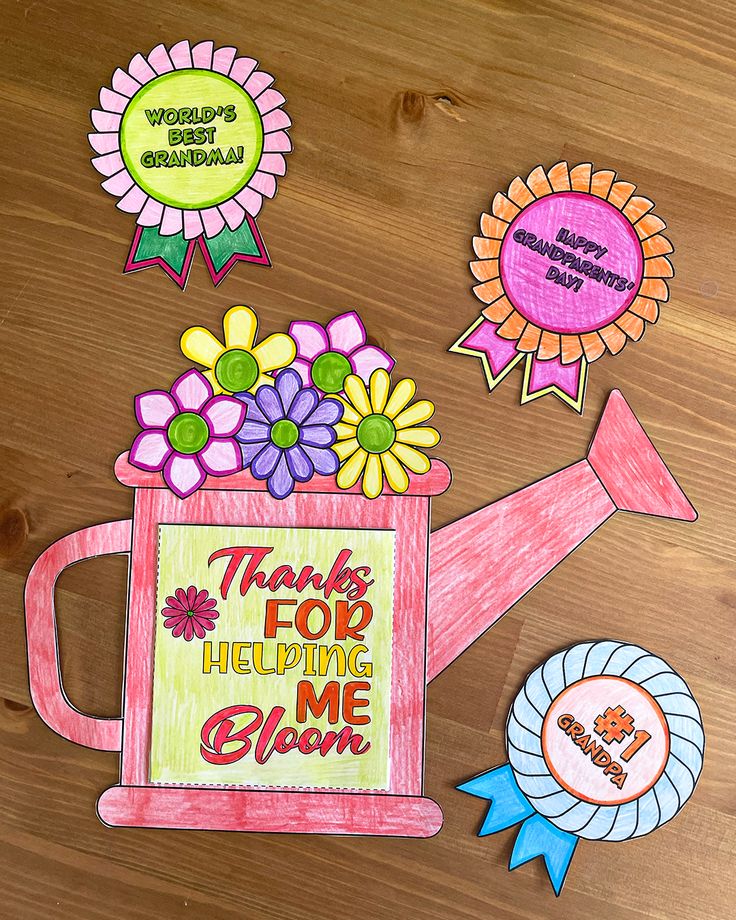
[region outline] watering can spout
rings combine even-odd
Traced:
[[[429,570],[427,680],[433,679],[614,513],[621,510],[693,522],[698,516],[619,391],[614,389],[607,401],[586,458],[432,533]]]

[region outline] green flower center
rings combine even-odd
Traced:
[[[167,433],[169,441],[175,451],[185,454],[192,454],[198,452],[207,444],[210,434],[209,428],[205,420],[194,412],[183,412],[173,418],[168,427]]]
[[[284,449],[291,447],[298,442],[299,432],[297,425],[292,421],[288,419],[283,419],[278,421],[272,426],[270,434],[271,440],[277,447]]]
[[[348,358],[344,355],[337,352],[329,351],[318,356],[312,364],[311,373],[313,383],[319,389],[327,393],[339,393],[343,388],[346,377],[352,373],[352,367]]]
[[[260,373],[258,363],[251,353],[239,348],[226,350],[217,360],[213,370],[218,383],[226,390],[233,393],[246,391],[254,385]]]
[[[389,449],[396,439],[396,429],[392,421],[386,416],[382,414],[372,414],[362,419],[357,428],[357,440],[361,447],[370,453],[380,454]]]

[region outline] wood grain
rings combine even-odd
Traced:
[[[2,417],[0,444],[0,698],[0,916],[15,920],[225,918],[324,920],[351,915],[419,920],[591,917],[719,920],[733,915],[736,836],[734,689],[734,366],[736,285],[729,258],[735,247],[736,7],[726,0],[622,0],[618,3],[514,0],[366,0],[362,3],[210,0],[195,3],[4,1],[0,104],[5,132],[2,197],[5,285],[0,314]],[[322,321],[347,308],[358,307],[372,336],[437,404],[441,456],[453,467],[454,486],[432,503],[435,528],[582,457],[607,393],[618,385],[701,515],[693,526],[618,514],[428,687],[426,790],[446,812],[443,832],[429,841],[104,829],[93,813],[96,796],[117,780],[117,756],[76,747],[53,734],[30,709],[22,611],[23,584],[32,562],[53,541],[74,529],[130,516],[130,494],[111,476],[114,459],[135,435],[132,396],[183,371],[177,336],[193,322],[216,328],[226,308],[241,302],[257,308],[265,333],[282,329],[296,316]],[[552,652],[576,641],[610,636],[641,644],[661,655],[686,677],[703,710],[707,741],[704,775],[690,805],[659,833],[620,846],[580,844],[561,900],[554,899],[538,863],[507,873],[512,834],[475,838],[484,804],[453,790],[456,783],[503,760],[503,729],[509,704],[528,670]],[[489,397],[478,362],[445,351],[478,313],[467,265],[479,214],[514,175],[564,159],[612,168],[655,202],[676,248],[671,299],[641,342],[594,364],[583,418],[549,397],[520,408],[518,371]],[[236,45],[275,73],[295,126],[288,174],[258,220],[275,267],[238,266],[216,290],[197,261],[185,294],[159,271],[121,276],[134,225],[99,188],[85,137],[97,90],[135,52],[184,37]],[[119,714],[126,572],[120,557],[73,566],[59,583],[60,653],[69,696],[80,709],[113,717]]]

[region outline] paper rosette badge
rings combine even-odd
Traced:
[[[486,835],[520,824],[509,865],[510,870],[542,855],[555,892],[559,895],[578,840],[622,841],[648,834],[672,819],[692,795],[702,768],[705,742],[700,711],[685,681],[664,660],[637,646],[617,641],[584,642],[554,655],[530,674],[513,703],[506,727],[508,762],[457,787],[491,803],[478,836]]]
[[[157,265],[181,286],[185,286],[197,244],[214,283],[218,284],[239,260],[270,266],[269,256],[255,221],[264,200],[275,196],[278,177],[286,172],[285,154],[292,150],[287,130],[291,123],[283,108],[286,99],[273,87],[274,77],[258,69],[255,59],[239,56],[233,47],[216,48],[211,40],[192,45],[185,39],[168,48],[160,44],[146,56],[135,54],[126,69],[115,69],[110,86],[100,90],[100,108],[90,112],[95,131],[88,138],[96,154],[91,163],[106,178],[101,187],[118,198],[117,208],[136,216],[137,226],[124,271],[129,272]]]
[[[490,391],[494,389],[517,364],[524,360],[522,404],[551,392],[582,413],[588,366],[607,352],[616,356],[630,340],[639,341],[647,325],[658,320],[659,304],[669,299],[667,280],[675,274],[668,256],[674,247],[662,233],[667,224],[654,213],[654,202],[635,193],[636,185],[617,179],[614,170],[596,170],[587,162],[570,169],[564,161],[547,170],[538,165],[526,179],[514,177],[506,194],[496,193],[490,213],[481,214],[480,234],[472,240],[477,259],[469,264],[475,279],[474,294],[485,305],[481,315],[451,347],[449,351],[481,358]]]

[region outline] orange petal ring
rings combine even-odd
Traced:
[[[549,169],[547,176],[551,186],[555,192],[569,191],[571,188],[569,170],[568,165],[566,161],[560,161]]]
[[[473,291],[476,297],[487,304],[491,304],[505,293],[499,278],[498,278],[473,286]]]
[[[510,224],[505,221],[501,220],[486,213],[481,214],[480,226],[481,232],[486,237],[502,240]]]
[[[591,180],[591,194],[601,198],[606,199],[616,175],[615,171],[609,170],[600,170],[593,173]]]
[[[476,255],[480,258],[496,258],[500,255],[501,241],[481,236],[473,236],[473,248]]]
[[[623,213],[629,220],[632,224],[654,208],[654,202],[647,198],[640,196],[632,196],[623,208]]]
[[[492,206],[492,213],[498,218],[507,222],[511,222],[520,211],[519,207],[502,193],[498,191],[493,199]]]
[[[540,328],[529,322],[525,328],[516,345],[518,351],[534,353],[537,350],[542,332]]]
[[[620,210],[622,210],[624,206],[629,200],[637,187],[631,183],[622,181],[616,181],[613,184],[608,196],[608,201]]]
[[[511,303],[506,296],[502,296],[492,303],[487,306],[482,310],[482,314],[485,318],[494,323],[502,323],[511,314],[513,307]]]
[[[642,241],[642,249],[645,258],[648,258],[673,252],[674,248],[668,238],[659,233]]]
[[[561,346],[560,337],[557,333],[553,333],[545,330],[542,333],[539,346],[537,352],[537,357],[541,360],[548,360],[559,356]]]
[[[664,256],[657,256],[646,259],[644,265],[644,277],[663,278],[670,278],[674,276],[674,269],[672,263]]]
[[[598,330],[599,334],[604,341],[611,354],[616,355],[625,347],[627,340],[626,334],[614,324],[610,324]]]
[[[511,182],[508,189],[508,197],[522,209],[534,201],[535,197],[521,178],[517,176]]]
[[[561,336],[561,347],[560,360],[562,364],[570,364],[575,362],[581,358],[583,354],[583,348],[582,343],[578,335],[565,334]]]
[[[509,316],[500,327],[496,330],[496,334],[500,337],[510,340],[515,340],[519,338],[528,322],[514,309]]]
[[[593,332],[585,333],[580,336],[583,349],[587,361],[591,363],[597,360],[605,354],[606,350],[605,343],[597,332]]]
[[[570,172],[570,177],[572,190],[589,193],[590,189],[592,170],[592,163],[582,163],[574,167]]]
[[[649,213],[637,221],[634,225],[634,227],[640,240],[644,240],[666,228],[665,222],[655,214]]]
[[[553,190],[548,180],[545,172],[542,166],[537,166],[532,170],[527,178],[526,183],[533,194],[538,198],[551,194]]]
[[[616,320],[616,325],[632,340],[637,341],[643,336],[645,329],[645,321],[628,309],[623,315]]]
[[[638,316],[650,323],[656,323],[659,316],[659,306],[657,301],[641,296],[637,296],[634,300],[629,309]]]
[[[667,302],[669,298],[669,291],[668,286],[665,281],[660,278],[651,278],[645,277],[643,280],[639,290],[639,294],[644,297],[651,298],[661,302]]]
[[[477,280],[482,281],[488,281],[493,279],[499,277],[499,263],[498,259],[483,259],[485,260],[471,261],[469,264],[471,271]]]

